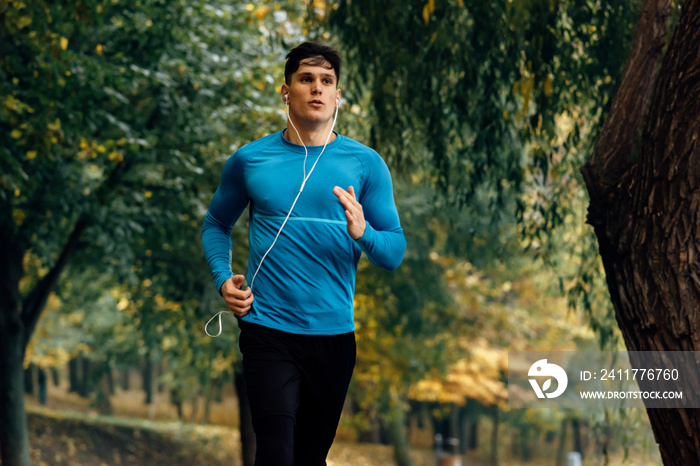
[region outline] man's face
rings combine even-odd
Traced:
[[[291,75],[290,83],[282,86],[283,100],[287,94],[289,109],[293,122],[308,125],[324,125],[332,119],[336,104],[336,99],[340,100],[340,92],[337,88],[337,80],[334,71],[326,61],[321,65],[314,65],[306,64],[307,60],[302,60],[297,71]]]

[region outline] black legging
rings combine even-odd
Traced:
[[[243,357],[244,373],[248,390],[257,445],[255,466],[321,466],[326,464],[325,460],[334,438],[354,366],[356,353],[354,332],[337,335],[301,335],[288,333],[245,322],[239,321],[241,329],[240,346]]]

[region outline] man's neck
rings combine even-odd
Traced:
[[[289,141],[297,145],[314,146],[323,146],[328,140],[328,144],[336,139],[336,134],[332,133],[329,139],[329,134],[333,125],[331,120],[331,122],[319,129],[308,129],[296,123],[296,132],[293,126],[289,124],[284,132],[284,137]]]

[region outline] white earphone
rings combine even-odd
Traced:
[[[250,283],[250,288],[253,289],[256,277],[265,259],[275,245],[277,240],[290,217],[307,181],[315,169],[320,159],[324,152],[332,134],[337,120],[340,99],[336,99],[335,113],[333,118],[331,127],[325,142],[321,151],[317,157],[309,172],[306,171],[306,164],[308,156],[308,150],[290,116],[288,108],[287,114],[287,118],[290,124],[296,133],[304,149],[305,153],[303,165],[303,175],[301,185],[297,194],[286,216],[273,240],[271,245],[263,255],[254,274]],[[288,107],[289,99],[288,94],[285,94],[285,102]]]
[[[267,251],[262,256],[250,283],[251,290],[253,289],[256,278],[264,261],[275,245],[282,231],[290,217],[299,198],[304,189],[306,183],[316,167],[328,144],[337,120],[340,101],[337,97],[336,102],[335,112],[330,130],[322,149],[308,173],[306,171],[306,164],[308,156],[308,150],[302,139],[289,114],[289,107],[287,110],[287,117],[289,122],[296,133],[304,149],[305,153],[303,165],[303,175],[301,185],[297,194],[285,218]],[[211,337],[218,337],[222,332],[222,314],[230,311],[220,311],[209,320],[205,325],[204,329],[206,334]],[[219,330],[217,334],[210,334],[207,329],[212,320],[218,318],[219,322]],[[289,95],[285,93],[284,98],[285,103],[288,107],[289,103]]]

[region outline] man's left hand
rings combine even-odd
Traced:
[[[364,216],[362,205],[357,200],[353,186],[350,186],[347,191],[337,185],[333,190],[333,193],[337,196],[344,208],[347,221],[347,230],[349,235],[355,240],[359,239],[363,235],[366,228],[366,222]]]

